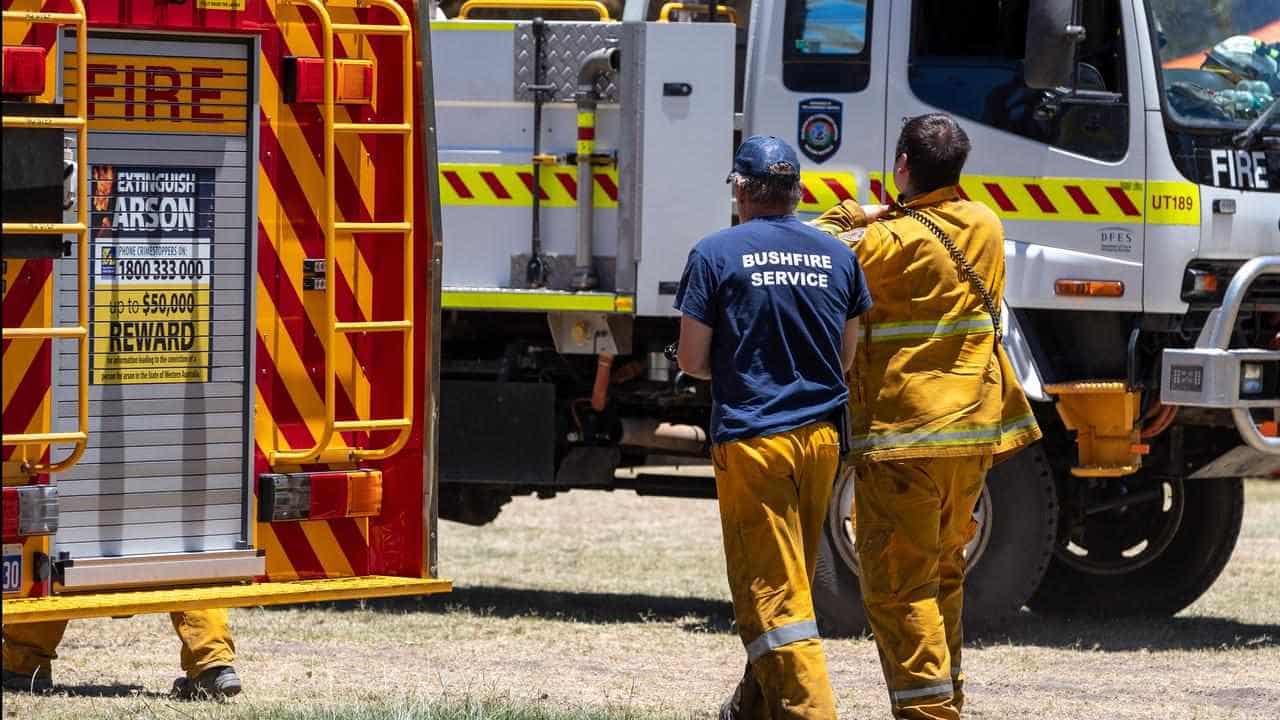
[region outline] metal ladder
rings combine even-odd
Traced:
[[[403,319],[383,321],[340,321],[336,314],[334,283],[325,283],[326,306],[324,396],[325,417],[323,428],[311,448],[272,451],[271,464],[320,462],[333,463],[384,459],[397,453],[407,443],[412,427],[414,382],[413,325],[414,293],[412,215],[414,206],[413,161],[413,30],[408,14],[392,0],[360,0],[357,7],[381,7],[393,14],[398,24],[335,23],[322,0],[289,0],[295,5],[307,7],[319,18],[322,34],[324,100],[321,109],[324,131],[323,169],[325,180],[325,210],[322,220],[324,237],[326,273],[337,273],[336,252],[338,234],[368,233],[400,236],[403,247]],[[400,36],[403,48],[402,67],[403,96],[402,119],[400,123],[335,123],[335,73],[334,34],[348,33],[360,36]],[[403,220],[393,222],[336,222],[335,139],[338,135],[382,134],[399,135],[403,140]],[[336,416],[336,363],[334,357],[335,339],[339,334],[400,332],[403,343],[402,416],[393,418],[338,420]],[[330,442],[336,432],[394,430],[400,430],[393,443],[381,448],[329,448]]]
[[[77,321],[75,326],[3,328],[2,335],[5,340],[33,341],[73,339],[78,343],[77,430],[70,432],[54,432],[3,434],[0,439],[4,447],[17,446],[23,470],[31,474],[54,473],[66,470],[76,464],[86,449],[88,438],[88,414],[89,344],[88,324],[89,261],[88,209],[91,201],[88,191],[88,134],[86,102],[76,102],[77,114],[70,117],[46,117],[2,116],[3,128],[57,128],[76,131],[76,168],[77,172],[76,223],[3,223],[2,234],[53,235],[75,234],[77,259]],[[77,87],[87,88],[87,17],[82,0],[69,0],[73,12],[3,11],[3,21],[76,27]],[[54,443],[75,443],[72,453],[54,464],[28,460],[28,447]]]

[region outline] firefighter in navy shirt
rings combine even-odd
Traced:
[[[728,573],[738,630],[747,649],[748,663],[742,682],[721,711],[721,718],[835,718],[836,712],[810,594],[818,542],[841,456],[840,431],[848,395],[844,377],[856,350],[858,318],[872,303],[856,258],[841,242],[794,217],[800,194],[799,162],[794,150],[779,138],[756,136],[747,139],[738,150],[730,176],[741,224],[703,238],[691,251],[674,306],[682,313],[678,358],[684,373],[711,381],[713,454]]]

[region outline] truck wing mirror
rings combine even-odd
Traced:
[[[1028,13],[1024,70],[1025,84],[1032,89],[1051,89],[1072,86],[1077,44],[1084,39],[1085,30],[1079,22],[1078,0],[1030,0]]]

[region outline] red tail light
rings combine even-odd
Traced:
[[[324,102],[324,60],[320,58],[301,58],[293,58],[293,76],[292,97],[286,99],[296,103],[316,104]]]
[[[40,47],[17,46],[3,46],[3,70],[2,93],[7,96],[30,96],[43,94],[45,87],[45,51]]]
[[[271,474],[260,475],[258,491],[260,522],[271,522],[303,520],[326,520],[342,518],[376,516],[381,512],[382,492],[382,472],[377,470],[354,470],[348,471]]]
[[[287,57],[285,61],[284,69],[286,102],[304,104],[318,104],[324,102],[324,59],[311,57]],[[370,60],[340,59],[334,63],[335,104],[369,104],[372,98],[373,84],[373,64]]]

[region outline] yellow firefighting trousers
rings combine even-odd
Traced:
[[[735,698],[738,718],[829,720],[836,717],[835,703],[815,619],[810,589],[815,569],[816,552],[839,462],[839,439],[832,424],[818,423],[775,435],[720,444],[712,450],[721,515],[728,576],[738,629],[748,654],[748,667]]]
[[[964,548],[977,530],[972,514],[991,465],[990,454],[970,456],[926,458],[857,463],[855,486],[855,521],[864,608],[878,648],[894,717],[912,720],[958,720],[964,700],[961,664]]]
[[[232,665],[235,659],[235,647],[228,627],[226,609],[214,609],[170,613],[171,620],[181,642],[181,667],[189,679],[211,668]],[[48,666],[57,658],[56,649],[62,638],[67,625],[66,621],[10,625],[3,628],[3,666],[5,670],[31,676],[40,666]]]

